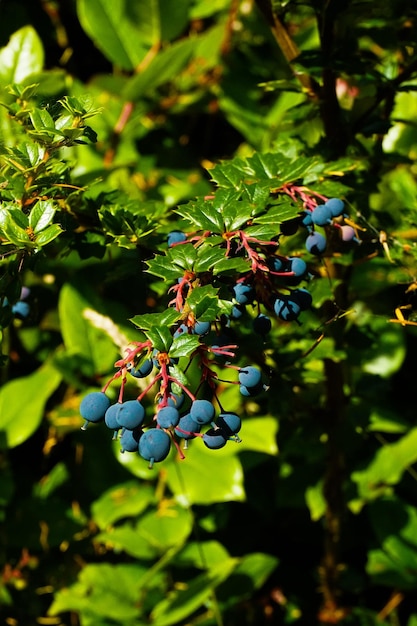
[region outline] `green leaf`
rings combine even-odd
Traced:
[[[186,333],[182,333],[179,337],[174,338],[172,345],[170,348],[169,353],[173,358],[182,357],[188,357],[198,348],[200,344],[200,340],[198,336]]]
[[[32,374],[18,378],[7,383],[0,389],[0,430],[5,433],[8,447],[12,448],[21,444],[29,438],[37,429],[41,423],[44,413],[46,402],[61,382],[61,376],[56,369],[46,362]]]
[[[142,60],[149,45],[142,37],[142,30],[135,14],[136,10],[135,4],[131,5],[127,11],[124,0],[113,0],[109,2],[105,0],[77,0],[77,11],[80,22],[84,30],[106,57],[115,64],[126,70],[133,70]],[[144,9],[149,9],[151,2],[146,2]]]
[[[237,565],[239,561],[238,559],[230,558],[215,566],[208,572],[197,577],[182,590],[174,592],[171,596],[159,603],[152,612],[151,617],[153,622],[159,626],[171,626],[182,621],[207,602],[212,595],[212,590],[229,577]]]
[[[399,585],[406,588],[414,588],[417,580],[417,509],[398,498],[383,498],[370,504],[368,509],[370,521],[374,532],[381,545],[381,550],[371,550],[368,556],[367,571],[377,584],[390,585]]]
[[[21,247],[34,247],[31,241],[27,230],[29,223],[27,216],[19,209],[16,209],[14,205],[6,204],[0,207],[0,229],[5,239],[16,246]]]
[[[53,200],[38,200],[32,208],[29,215],[29,225],[33,230],[36,233],[40,232],[52,223],[56,210]]]
[[[188,541],[183,548],[177,555],[175,559],[175,565],[190,567],[191,566],[201,569],[210,569],[214,566],[221,563],[230,557],[225,547],[217,541],[209,540],[210,541],[192,542]]]
[[[190,0],[185,0],[180,3],[167,3],[162,0],[142,0],[134,7],[135,21],[140,28],[141,41],[150,47],[163,41],[168,41],[181,34],[183,30],[188,24],[188,15]]]
[[[162,507],[158,510],[147,513],[137,522],[136,529],[138,534],[146,539],[152,547],[162,554],[170,548],[182,546],[187,539],[191,532],[193,527],[193,518],[190,511],[177,505]]]
[[[93,502],[92,507],[92,516],[94,521],[100,528],[104,529],[113,524],[120,519],[130,517],[135,517],[142,513],[154,500],[154,492],[149,486],[137,484],[137,481],[129,481],[111,488],[102,494],[99,499]]]
[[[325,513],[327,505],[323,492],[323,481],[319,481],[316,485],[308,487],[305,494],[306,503],[309,509],[312,521],[317,521],[322,518]]]
[[[243,501],[245,497],[242,467],[237,457],[233,455],[218,454],[221,450],[215,451],[207,449],[199,439],[191,442],[184,461],[170,460],[165,462],[164,468],[167,473],[167,483],[178,501],[185,506],[191,504],[203,504],[207,505],[216,502]],[[174,464],[181,462],[181,479],[178,473],[178,469]],[[227,446],[239,446],[233,442],[228,442]]]
[[[293,201],[287,196],[283,196],[278,199],[268,208],[264,214],[257,216],[254,220],[254,224],[264,224],[268,225],[275,224],[277,225],[287,220],[297,217],[302,209],[302,205],[295,205]]]
[[[417,428],[413,428],[409,432],[396,442],[387,444],[378,450],[374,458],[370,463],[367,468],[352,473],[352,480],[356,483],[360,497],[367,499],[371,499],[375,497],[385,488],[389,485],[397,484],[408,467],[417,461]]]
[[[240,600],[246,597],[251,597],[255,589],[260,589],[265,583],[269,577],[278,566],[278,559],[272,555],[258,552],[247,554],[243,556],[227,582],[222,585],[222,594],[226,589],[229,598],[233,597],[235,602],[239,598]],[[245,585],[234,584],[234,578],[238,581],[244,580],[247,581]],[[250,580],[250,589],[248,584]]]
[[[193,289],[189,296],[187,298],[187,304],[190,308],[196,318],[202,321],[212,321],[217,317],[219,300],[218,295],[218,291],[211,284]]]
[[[47,110],[39,108],[35,108],[28,112],[34,128],[37,130],[42,130],[55,131],[55,125],[53,119]]]
[[[213,269],[213,274],[216,275],[223,273],[247,273],[250,269],[250,263],[247,259],[240,257],[233,258],[225,258],[217,262]]]
[[[159,52],[153,60],[147,65],[143,71],[132,78],[128,81],[122,95],[126,100],[137,101],[146,94],[163,84],[175,80],[190,60],[195,44],[193,37],[178,41]]]
[[[223,259],[225,255],[225,248],[214,247],[208,246],[202,246],[198,248],[198,257],[194,265],[194,270],[197,272],[207,272],[213,269],[219,261]]]
[[[56,224],[52,224],[47,227],[38,234],[35,240],[37,247],[42,247],[48,244],[59,236],[63,231],[60,225]]]
[[[214,209],[213,201],[200,199],[199,200],[190,202],[177,208],[176,212],[189,222],[195,228],[215,233],[222,233],[224,229],[224,225],[222,217],[218,211]]]
[[[154,349],[160,352],[169,352],[171,346],[173,341],[173,338],[169,328],[163,326],[161,327],[154,326],[154,327],[148,330],[144,331],[147,337],[151,342]]]
[[[104,618],[127,624],[127,620],[138,619],[139,609],[137,605],[140,589],[140,581],[146,571],[146,567],[136,564],[124,564],[114,565],[106,563],[101,564],[87,564],[81,569],[78,582],[68,587],[62,589],[55,595],[54,600],[47,613],[52,616],[66,611],[76,611],[89,616],[94,615],[94,624],[98,622],[98,618]]]
[[[158,554],[158,550],[149,542],[147,537],[138,530],[137,527],[130,522],[127,522],[114,528],[110,528],[96,535],[94,539],[97,544],[103,544],[107,550],[111,549],[116,553],[124,552],[129,555],[138,559],[142,559],[149,560],[157,558]]]
[[[148,269],[147,271],[166,280],[173,281],[178,279],[178,277],[183,275],[184,271],[193,271],[195,262],[197,258],[197,252],[192,244],[187,243],[172,247],[166,252],[165,256],[158,255],[147,261]]]
[[[24,26],[12,35],[6,47],[0,49],[0,79],[3,84],[20,84],[32,76],[41,72],[43,68],[44,60],[44,53],[42,43],[33,26]]]
[[[152,329],[165,326],[170,327],[178,320],[181,314],[177,311],[173,309],[167,309],[160,313],[153,313],[134,316],[130,321],[139,329],[144,331],[148,331]]]
[[[114,362],[118,356],[118,352],[111,338],[109,338],[104,329],[97,328],[85,315],[88,310],[92,311],[97,310],[95,306],[70,284],[64,284],[61,290],[58,307],[62,335],[65,347],[69,355],[77,355],[80,360],[80,366],[83,372],[90,375],[95,375],[112,371]]]

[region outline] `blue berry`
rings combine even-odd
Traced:
[[[270,266],[272,271],[277,272],[282,272],[286,271],[287,267],[287,259],[280,257],[274,257],[270,262]]]
[[[121,427],[117,420],[117,415],[120,409],[121,403],[117,403],[110,406],[109,407],[106,412],[104,418],[105,423],[108,428],[114,431],[118,431]]]
[[[80,407],[80,413],[86,422],[81,429],[85,430],[89,422],[98,422],[103,420],[106,412],[110,405],[110,400],[102,391],[95,391],[97,392],[92,392],[86,395],[81,402]]]
[[[205,433],[204,433],[202,438],[204,443],[208,448],[213,449],[219,449],[225,446],[227,442],[227,436],[225,432],[220,428],[211,428]]]
[[[254,386],[248,387],[244,385],[240,385],[239,390],[241,394],[245,397],[253,397],[264,391],[265,387],[261,381],[258,385]]]
[[[174,339],[175,338],[182,336],[184,334],[188,334],[188,328],[186,324],[181,324],[175,331],[173,335]]]
[[[246,310],[246,307],[243,305],[234,305],[232,308],[230,315],[231,319],[236,320],[240,319]]]
[[[328,208],[327,204],[323,204],[314,208],[311,215],[312,221],[315,225],[320,226],[324,226],[331,223],[332,215],[330,208]]]
[[[138,445],[140,438],[143,434],[143,430],[139,427],[132,430],[124,429],[120,437],[121,451],[124,452],[138,452]]]
[[[234,285],[233,289],[235,298],[238,304],[246,304],[250,303],[253,299],[254,295],[254,290],[252,286],[247,284],[243,282],[241,282]]]
[[[158,410],[156,416],[156,420],[158,424],[161,428],[166,428],[166,429],[177,426],[179,422],[180,418],[179,413],[177,409],[171,406],[167,406]]]
[[[174,432],[177,436],[186,440],[194,438],[201,430],[201,425],[196,422],[192,418],[189,413],[180,418],[178,425]]]
[[[240,431],[242,425],[241,418],[237,414],[233,413],[221,413],[218,417],[216,422],[217,426],[221,428],[223,432],[227,433],[229,435],[234,435]]]
[[[343,214],[345,206],[343,201],[337,198],[331,198],[327,200],[325,204],[330,211],[332,217],[337,217]]]
[[[301,311],[301,308],[299,304],[288,297],[282,298],[276,298],[274,305],[274,310],[278,317],[284,321],[293,321],[297,319]]]
[[[154,366],[154,363],[152,359],[147,359],[138,367],[132,367],[129,369],[129,373],[136,378],[143,378],[147,376],[151,373]]]
[[[301,278],[306,275],[308,270],[306,262],[302,259],[298,257],[289,257],[288,262],[289,260],[289,271],[294,272],[295,276]]]
[[[207,322],[197,321],[194,326],[192,330],[193,334],[195,334],[201,336],[207,335],[209,332],[211,327],[211,323]]]
[[[260,370],[252,366],[246,366],[240,369],[238,377],[240,384],[249,387],[254,387],[260,384],[262,379],[262,375]]]
[[[309,235],[306,240],[306,247],[307,251],[313,254],[318,255],[322,254],[325,250],[327,244],[326,239],[321,233],[315,232]]]
[[[131,430],[138,427],[142,425],[145,417],[145,410],[142,404],[137,400],[129,400],[120,404],[120,407],[116,417],[117,423],[122,427]]]
[[[163,430],[158,428],[152,428],[143,433],[139,440],[138,450],[141,457],[150,462],[149,468],[153,467],[153,463],[163,461],[168,455],[170,450],[171,442],[170,436]]]
[[[183,232],[179,230],[172,230],[168,235],[167,240],[168,246],[172,246],[175,244],[180,243],[186,241],[187,237],[187,235]]]
[[[204,400],[196,400],[191,404],[190,411],[190,416],[196,423],[201,425],[206,424],[212,421],[214,417],[215,413],[215,409],[211,402]]]
[[[292,291],[291,296],[291,301],[295,303],[299,306],[302,311],[309,309],[311,307],[313,300],[312,296],[308,290],[303,288],[299,288],[301,289],[296,289]]]
[[[257,333],[263,336],[270,332],[272,326],[271,319],[267,316],[263,314],[259,314],[253,321],[253,330]]]
[[[26,302],[19,300],[19,301],[15,303],[12,307],[12,313],[23,319],[27,317],[29,317],[28,316],[30,312],[30,305]]]

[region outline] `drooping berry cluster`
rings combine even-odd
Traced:
[[[199,224],[197,206],[192,214],[193,224],[201,227],[189,234],[180,230],[171,231],[168,236],[166,252],[148,261],[148,272],[175,283],[168,290],[172,297],[165,312],[137,316],[131,320],[146,336],[146,340],[134,344],[126,350],[126,356],[115,363],[116,372],[100,391],[87,394],[81,403],[80,412],[85,421],[84,428],[91,422],[103,421],[119,441],[123,452],[136,452],[152,465],[167,458],[173,443],[182,459],[189,440],[200,438],[209,449],[220,449],[229,441],[240,442],[241,417],[222,408],[218,392],[218,383],[236,384],[243,398],[254,397],[267,389],[261,369],[253,365],[238,366],[233,363],[238,346],[230,340],[229,327],[249,315],[255,330],[264,340],[277,320],[299,323],[300,314],[312,306],[312,295],[301,283],[311,278],[307,262],[302,256],[279,254],[281,232],[268,237],[259,237],[258,232],[271,234],[271,225],[257,227],[253,219],[245,216],[242,204],[243,217],[233,218],[230,224],[218,210],[207,224],[205,211],[201,211]],[[291,229],[294,234],[300,226],[307,229],[306,248],[309,253],[320,256],[326,249],[326,228],[338,228],[344,241],[356,240],[354,228],[345,222],[344,202],[336,198],[329,199],[294,185],[286,185],[279,192],[302,205]],[[126,385],[131,379],[146,379],[140,395],[133,399],[125,399]],[[191,363],[196,363],[200,371],[200,380],[195,391],[191,391],[187,371]],[[105,392],[116,378],[121,381],[118,399],[113,405]],[[237,372],[237,379],[219,379],[219,368],[226,372]],[[220,411],[216,417],[216,403]]]

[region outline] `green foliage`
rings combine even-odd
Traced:
[[[185,2],[76,0],[72,3],[45,3],[35,16],[29,0],[3,11],[0,44],[0,326],[2,345],[2,384],[0,390],[0,511],[3,538],[0,616],[6,624],[50,623],[83,626],[221,624],[416,624],[416,435],[413,390],[416,367],[416,288],[417,234],[415,170],[417,93],[416,11],[413,3],[327,2]],[[138,398],[145,408],[144,432],[154,427],[157,411],[177,394],[185,397],[184,416],[195,398],[210,400],[218,412],[234,412],[243,424],[219,450],[204,446],[203,434],[216,426],[216,418],[188,441],[168,429],[172,448],[163,462],[146,462],[138,453],[122,452],[118,434],[101,423],[81,431],[80,402],[89,392],[104,391],[112,404]],[[301,225],[331,197],[343,199],[345,212],[322,226]],[[238,369],[252,364],[262,372],[261,388],[239,391]],[[324,254],[307,253],[305,239],[312,229],[327,237]],[[306,261],[307,271],[300,279],[284,268],[292,257]],[[271,331],[257,335],[252,324],[261,313],[271,319]],[[236,284],[252,287],[249,304],[240,304]],[[140,379],[130,373],[153,358],[153,371]],[[313,305],[300,308],[294,298],[305,287]],[[171,231],[185,233],[183,242],[168,244]],[[344,227],[354,228],[355,241],[342,240]]]

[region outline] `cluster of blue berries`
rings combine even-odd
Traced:
[[[103,421],[120,443],[122,452],[136,452],[152,466],[166,458],[173,444],[182,459],[189,440],[200,438],[209,449],[220,449],[230,440],[240,442],[241,417],[223,408],[217,394],[218,365],[238,372],[238,380],[220,381],[238,385],[243,398],[251,398],[267,390],[261,370],[253,365],[240,367],[233,364],[237,345],[230,343],[229,325],[238,322],[253,306],[251,317],[254,331],[265,339],[272,327],[274,317],[284,322],[299,322],[299,315],[312,306],[312,295],[301,283],[311,278],[307,263],[301,256],[287,256],[279,253],[279,235],[272,241],[261,241],[241,228],[216,237],[219,233],[203,231],[189,235],[179,230],[170,231],[167,240],[169,249],[186,244],[198,247],[214,237],[226,259],[239,254],[248,266],[231,284],[229,274],[219,275],[206,271],[199,275],[190,264],[169,291],[175,294],[169,305],[178,314],[169,332],[167,345],[192,345],[191,351],[183,353],[189,364],[182,367],[177,350],[163,352],[157,348],[152,333],[143,341],[126,350],[127,356],[116,362],[117,371],[102,390],[87,394],[81,402],[80,412],[85,421],[83,430],[91,423]],[[303,209],[296,220],[295,232],[300,227],[307,228],[306,248],[309,253],[320,256],[326,249],[326,228],[339,229],[342,241],[357,241],[355,229],[347,223],[343,201],[336,198],[327,199],[319,195],[322,205],[303,188],[288,185],[283,191],[295,199],[302,199]],[[207,284],[216,287],[222,302],[229,301],[226,314],[221,307],[210,321],[198,319],[187,302],[194,290]],[[124,400],[124,387],[129,376],[140,379],[145,377],[145,388],[135,400]],[[195,358],[201,373],[197,390],[194,394],[188,387],[186,373],[188,366]],[[122,380],[118,400],[113,405],[106,393],[111,382],[118,378]],[[153,408],[146,403],[152,389],[156,390]],[[220,411],[217,417],[214,403],[218,404]],[[200,394],[211,399],[199,399]],[[189,340],[180,340],[184,334]]]
[[[327,245],[327,240],[325,234],[316,231],[315,227],[324,227],[332,226],[338,229],[342,241],[346,242],[353,241],[359,244],[359,240],[356,235],[356,231],[352,225],[344,223],[344,220],[347,216],[345,212],[345,205],[343,201],[337,198],[330,198],[322,204],[317,205],[314,208],[306,209],[302,219],[302,224],[307,227],[309,234],[306,240],[306,248],[311,254],[320,255],[325,252]],[[343,218],[340,224],[340,219],[336,221],[336,218]]]
[[[113,404],[103,390],[88,393],[80,403],[80,413],[84,420],[83,431],[91,423],[103,422],[113,433],[113,438],[119,440],[122,452],[135,452],[148,462],[150,468],[155,463],[165,460],[173,443],[183,459],[184,456],[178,443],[184,440],[184,449],[188,448],[188,441],[195,438],[201,438],[206,447],[212,449],[221,449],[229,441],[241,442],[238,434],[242,425],[241,418],[235,413],[221,410],[217,418],[214,405],[210,400],[193,398],[187,410],[181,414],[181,409],[186,399],[187,393],[175,393],[171,391],[160,396],[157,402],[156,410],[151,420],[146,421],[146,409],[141,400],[142,396],[132,400],[119,401]],[[248,396],[255,395],[265,389],[260,370],[252,366],[239,368],[238,381],[242,394]],[[128,371],[137,378],[141,368],[132,368]],[[147,368],[141,371],[151,372],[147,369],[150,360],[146,360]]]

